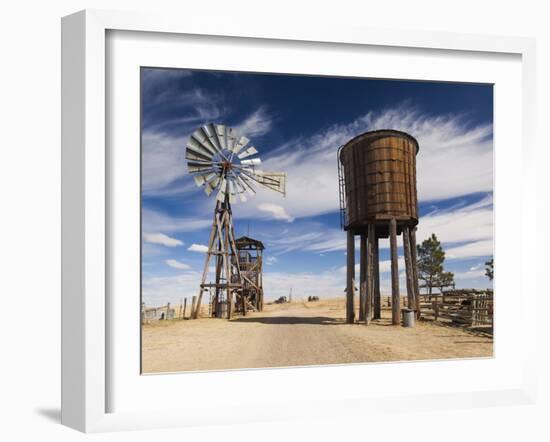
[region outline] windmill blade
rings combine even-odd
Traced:
[[[211,144],[214,146],[217,152],[221,152],[222,148],[217,134],[216,127],[214,124],[209,124],[202,127],[202,128]]]
[[[211,194],[215,189],[215,187],[214,187],[209,184],[207,184],[204,190],[207,196],[210,196]]]
[[[208,172],[213,172],[214,170],[212,166],[212,163],[205,163],[193,161],[188,161],[188,169],[190,173],[193,173],[192,169],[196,168],[197,170],[195,171]]]
[[[208,133],[203,128],[199,128],[192,134],[189,141],[193,147],[194,146],[198,145],[203,149],[209,152],[213,155],[219,150],[216,147],[212,142],[209,137]]]
[[[196,182],[199,187],[203,185],[206,186],[204,190],[207,196],[210,196],[212,192],[216,189],[221,181],[220,177],[215,173],[209,173],[211,174],[198,175],[194,176]],[[198,182],[202,183],[199,186]]]
[[[224,202],[227,194],[227,188],[228,184],[226,179],[224,178],[223,177],[221,183],[219,187],[219,191],[217,196],[217,200],[221,202]]]
[[[250,140],[247,138],[243,136],[241,136],[237,143],[235,145],[232,150],[235,154],[237,154],[248,144]]]
[[[259,158],[255,158],[251,159],[242,160],[241,163],[241,164],[246,166],[251,165],[253,166],[261,164],[261,159]]]
[[[250,156],[255,154],[258,153],[258,152],[254,146],[251,146],[239,154],[238,157],[239,159],[243,159]]]
[[[197,139],[192,135],[187,142],[186,147],[186,151],[190,151],[197,155],[199,155],[208,159],[212,158],[215,152],[209,146],[205,146],[205,144]]]
[[[234,195],[236,194],[235,185],[233,181],[233,179],[228,179],[228,192],[230,195]]]
[[[205,155],[196,153],[188,148],[186,149],[185,158],[188,160],[196,161],[201,162],[212,162],[212,157],[208,157]]]
[[[227,128],[226,132],[227,146],[228,150],[234,152],[234,149],[240,137],[238,133],[235,129],[231,128]]]
[[[222,150],[227,150],[226,125],[215,125],[216,132],[219,143]]]
[[[188,172],[192,174],[194,173],[201,172],[199,173],[213,172],[213,168],[209,165],[195,164],[188,164]]]
[[[199,174],[195,175],[194,174],[193,178],[198,188],[199,187],[200,187],[206,183],[205,176],[206,175],[202,175]]]
[[[217,164],[218,163],[212,161],[211,159],[207,160],[200,158],[199,158],[192,154],[186,154],[186,157],[188,164],[190,163],[194,165],[201,165],[205,166],[207,165],[211,167],[215,164]]]
[[[252,196],[256,194],[256,192],[252,185],[249,181],[250,180],[245,174],[241,174],[238,176],[238,180],[246,190]]]

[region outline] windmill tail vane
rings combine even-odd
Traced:
[[[262,267],[261,242],[246,238],[245,243],[252,241],[258,253],[253,259],[250,255],[252,249],[238,249],[235,237],[231,205],[239,199],[242,203],[247,200],[246,195],[255,195],[257,187],[268,189],[286,196],[286,173],[260,170],[261,160],[255,147],[249,144],[250,140],[231,127],[221,124],[206,124],[197,129],[190,137],[187,143],[185,157],[187,161],[188,170],[198,187],[202,187],[207,196],[215,194],[216,204],[212,226],[198,298],[190,317],[198,319],[204,291],[210,292],[209,312],[211,316],[231,318],[234,311],[239,311],[244,315],[250,310],[263,309]],[[207,283],[210,260],[215,260],[215,282]],[[256,263],[250,269],[250,258]]]

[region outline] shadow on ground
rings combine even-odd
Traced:
[[[326,325],[338,325],[346,323],[343,319],[324,317],[298,317],[288,316],[266,317],[243,317],[232,319],[232,322],[251,323],[274,324],[293,324]]]

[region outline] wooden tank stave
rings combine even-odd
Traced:
[[[341,149],[340,158],[344,174],[347,221],[345,228],[359,230],[367,226],[369,222],[387,220],[393,218],[399,221],[399,225],[408,225],[412,226],[418,224],[418,210],[416,182],[416,156],[418,149],[418,144],[415,139],[406,133],[390,130],[382,130],[365,133],[351,140]]]

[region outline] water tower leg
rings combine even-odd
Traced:
[[[414,280],[412,264],[411,249],[409,228],[408,226],[403,228],[403,246],[405,262],[406,276],[407,300],[407,307],[410,309],[416,310],[414,291]]]
[[[361,322],[365,320],[366,293],[367,293],[367,237],[365,233],[361,233],[360,238],[361,239],[360,246],[360,285],[359,308],[359,321]]]
[[[374,256],[375,242],[376,235],[374,223],[368,223],[368,252],[367,261],[368,265],[367,276],[367,296],[365,312],[365,322],[367,325],[372,317],[373,306],[374,288],[375,287],[374,280],[374,270],[375,260]]]
[[[381,309],[380,286],[379,259],[379,239],[375,237],[374,246],[374,282],[373,319],[381,319]]]
[[[390,239],[391,261],[392,299],[392,325],[400,325],[400,302],[399,285],[398,262],[397,239],[397,227],[395,218],[392,218],[390,222]]]
[[[346,298],[346,322],[349,324],[353,324],[355,315],[354,308],[354,289],[355,267],[355,251],[354,232],[348,229],[347,236],[347,275]]]
[[[411,251],[411,255],[413,274],[413,282],[415,301],[415,305],[417,312],[417,318],[419,319],[421,315],[420,302],[419,282],[418,273],[417,255],[416,236],[416,232],[417,228],[415,226],[410,232]]]

